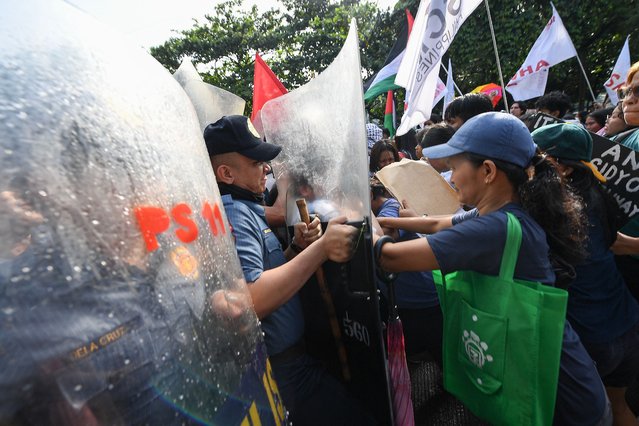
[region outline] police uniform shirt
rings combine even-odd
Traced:
[[[281,245],[267,224],[263,206],[251,201],[233,199],[229,194],[222,197],[227,216],[232,226],[236,247],[246,282],[250,285],[261,277],[264,271],[283,265],[286,261]],[[261,327],[265,334],[265,341],[269,355],[274,355],[279,353],[299,342],[303,336],[304,326],[303,313],[298,294],[269,315],[261,320]]]

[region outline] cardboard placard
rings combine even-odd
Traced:
[[[390,164],[376,173],[377,177],[398,201],[406,200],[410,207],[415,210],[418,214],[437,215],[453,214],[459,209],[460,205],[455,191],[433,167],[424,161],[403,159],[402,161]]]
[[[565,122],[564,121],[553,116],[543,113],[538,112],[530,117],[526,122],[527,126],[531,132],[537,129],[546,125]]]

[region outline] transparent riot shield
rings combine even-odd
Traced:
[[[178,69],[174,74],[174,78],[178,81],[188,95],[196,111],[202,131],[209,124],[226,115],[242,115],[245,107],[245,101],[240,97],[230,92],[210,84],[204,82],[189,59],[185,58]]]
[[[0,272],[0,424],[63,424],[67,425],[128,424],[282,424],[286,418],[272,377],[258,324],[242,274],[195,113],[185,92],[166,70],[149,55],[126,45],[119,37],[64,2],[48,0],[0,3]]]
[[[301,292],[305,310],[307,346],[315,356],[320,357],[330,365],[335,376],[343,381],[354,395],[360,398],[381,424],[390,423],[391,415],[386,360],[382,336],[377,292],[373,278],[372,250],[370,232],[370,202],[363,98],[356,26],[353,22],[343,48],[330,66],[309,83],[287,94],[267,102],[262,110],[262,121],[267,141],[283,146],[283,150],[274,163],[280,189],[287,186],[287,226],[301,220],[295,201],[300,197],[306,200],[311,214],[318,214],[323,222],[339,215],[346,215],[350,223],[362,229],[355,256],[347,265],[328,262],[323,266],[327,282],[307,283]],[[327,299],[323,288],[328,288],[330,295]],[[339,325],[331,330],[331,321]],[[347,357],[340,355],[343,347]]]

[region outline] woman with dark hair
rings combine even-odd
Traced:
[[[447,143],[453,135],[455,131],[451,126],[445,123],[440,123],[422,130],[418,134],[418,139],[419,143],[416,147],[417,158],[425,160],[449,182],[450,178],[450,172],[448,166],[444,160],[440,159],[428,159],[423,157],[423,150],[431,147]]]
[[[619,221],[619,207],[601,184],[605,180],[590,162],[592,153],[592,138],[586,130],[576,125],[560,123],[545,126],[533,132],[532,137],[539,148],[555,159],[567,185],[582,199],[587,209],[588,223],[587,258],[575,267],[576,277],[569,289],[567,316],[580,337],[584,345],[595,362],[611,402],[615,424],[636,424],[636,420],[625,401],[625,392],[639,372],[639,305],[630,293],[617,267],[610,247],[616,240]]]
[[[620,102],[613,110],[611,114],[607,117],[606,122],[604,128],[604,136],[613,140],[619,142],[623,140],[623,136],[629,134],[626,132],[629,128],[629,127],[624,118],[622,103]]]
[[[416,159],[415,156],[415,149],[418,142],[415,130],[409,129],[407,133],[403,135],[399,136],[395,135],[395,141],[396,147],[401,158]]]
[[[426,150],[425,155],[431,158],[448,158],[452,173],[451,181],[455,184],[461,204],[476,206],[474,210],[453,218],[451,227],[413,241],[375,245],[379,263],[386,271],[408,271],[441,270],[443,274],[464,270],[495,276],[499,274],[507,233],[507,213],[514,214],[521,226],[521,248],[514,272],[515,278],[554,286],[557,279],[553,264],[577,264],[584,256],[583,244],[584,226],[580,202],[565,189],[553,164],[537,154],[531,136],[524,124],[512,115],[499,113],[485,113],[471,119],[460,128],[448,143]],[[604,389],[594,364],[567,320],[564,329],[554,419],[555,424],[570,425],[590,425],[609,424],[610,413]]]
[[[606,108],[604,109],[599,109],[592,112],[587,115],[584,126],[588,131],[595,133],[599,135],[603,135],[603,130],[607,118],[612,112],[614,108]]]
[[[624,95],[622,103],[623,112],[626,123],[630,126],[639,126],[639,62],[635,62],[631,67],[628,74],[624,91]],[[639,130],[636,130],[619,142],[635,151],[639,151]]]
[[[526,104],[522,101],[516,101],[514,102],[513,102],[510,108],[510,114],[514,115],[514,116],[519,118],[524,114],[526,113],[527,109],[527,108]]]
[[[391,163],[400,161],[398,152],[394,145],[388,140],[383,139],[375,143],[371,149],[369,169],[371,175],[380,170]]]

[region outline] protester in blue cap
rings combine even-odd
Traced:
[[[489,275],[498,275],[507,233],[507,212],[511,213],[519,220],[522,230],[521,248],[515,271],[515,278],[555,286],[556,278],[553,263],[575,264],[584,257],[582,246],[583,224],[580,218],[579,201],[564,189],[553,163],[536,154],[536,147],[525,125],[518,119],[508,114],[488,112],[471,118],[455,134],[447,144],[425,149],[424,155],[430,158],[447,158],[452,170],[451,182],[457,187],[460,203],[476,207],[475,213],[454,217],[452,227],[416,240],[392,244],[385,244],[381,247],[379,260],[386,271],[419,271],[440,269],[445,274],[456,271],[467,270]],[[564,331],[554,423],[565,425],[591,425],[610,424],[611,416],[604,389],[594,364],[567,320]],[[552,264],[549,256],[555,260]]]
[[[610,247],[615,242],[619,225],[619,212],[618,205],[601,184],[605,179],[590,162],[592,153],[592,138],[588,131],[577,125],[560,123],[545,126],[532,132],[532,136],[539,148],[557,160],[559,169],[567,185],[582,198],[587,209],[588,223],[587,258],[576,267],[576,278],[570,287],[567,316],[579,335],[584,345],[595,362],[611,402],[615,424],[636,424],[636,418],[627,405],[625,395],[627,389],[639,372],[639,305],[630,293],[617,266]]]
[[[325,234],[321,235],[320,222],[317,218],[307,226],[303,223],[295,224],[295,236],[285,252],[266,222],[263,201],[267,173],[270,169],[268,162],[279,154],[281,147],[263,141],[247,117],[233,115],[223,117],[205,128],[204,137],[228,219],[231,223],[241,265],[264,336],[268,354],[281,395],[294,423],[299,425],[332,424],[364,425],[374,423],[342,386],[321,367],[318,362],[306,354],[304,342],[304,320],[301,303],[297,293],[314,272],[328,259],[339,262],[347,261],[352,254],[352,243],[357,230],[345,224],[347,217],[339,217],[330,221]]]

